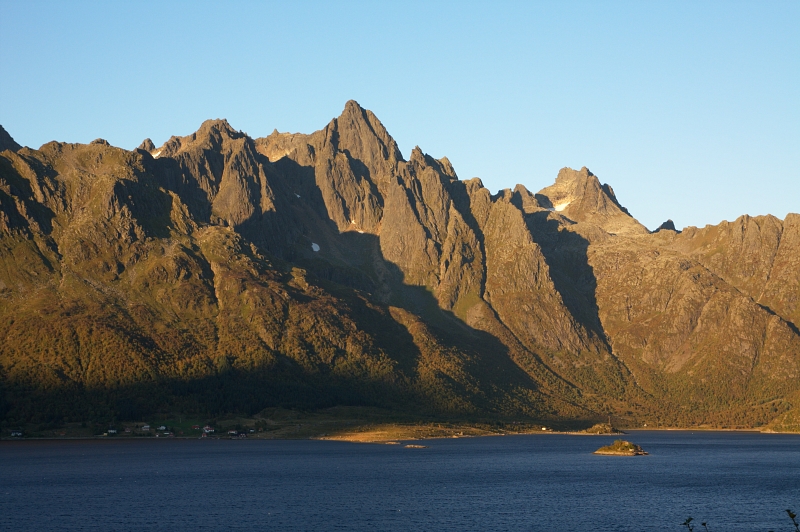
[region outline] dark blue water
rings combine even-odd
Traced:
[[[283,530],[679,530],[687,516],[709,523],[710,531],[794,530],[784,510],[789,507],[800,513],[800,436],[738,433],[637,432],[626,437],[652,453],[644,457],[603,457],[590,453],[613,438],[543,435],[434,440],[426,441],[427,449],[407,449],[397,446],[311,441],[218,441],[196,440],[0,442],[0,530],[260,529]]]

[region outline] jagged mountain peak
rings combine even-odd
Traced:
[[[452,164],[449,159],[445,155],[441,158],[437,160],[440,164],[444,173],[457,179],[457,174]]]
[[[431,164],[429,163],[434,159],[424,152],[422,150],[419,146],[415,146],[412,150],[409,157],[409,162],[418,164],[424,166]]]
[[[0,152],[7,150],[16,151],[22,148],[0,124]]]
[[[344,109],[340,116],[332,120],[325,130],[332,138],[339,150],[348,150],[356,158],[368,161],[373,161],[379,158],[386,159],[393,163],[404,160],[397,144],[374,113],[361,107],[355,100],[350,100],[346,104]]]
[[[226,119],[208,119],[203,122],[196,133],[198,136],[201,132],[210,131],[215,131],[224,132],[232,136],[242,133],[233,128]]]
[[[607,184],[601,184],[598,178],[586,167],[576,170],[565,167],[560,170],[554,184],[536,193],[537,201],[544,207],[562,214],[573,221],[589,223],[599,226],[605,231],[612,234],[647,234],[649,230],[632,217],[625,207],[619,203],[612,188]]]
[[[343,113],[350,112],[355,112],[362,113],[366,111],[356,100],[352,99],[346,102],[345,104]]]
[[[559,170],[554,185],[550,187],[551,194],[554,200],[558,201],[561,197],[572,196],[580,189],[588,185],[601,186],[599,179],[585,166],[579,170],[575,170],[569,167],[565,167]]]
[[[511,198],[512,203],[516,204],[521,210],[527,214],[543,210],[543,208],[538,201],[533,193],[528,190],[523,184],[517,184],[513,190],[513,194]]]
[[[184,145],[195,143],[218,143],[224,140],[237,139],[247,137],[244,133],[233,128],[226,119],[210,119],[204,121],[196,132],[182,139]]]
[[[153,142],[150,138],[146,138],[138,147],[137,149],[143,150],[145,151],[152,152],[156,147]]]
[[[226,141],[247,138],[246,134],[233,128],[226,119],[208,119],[201,124],[197,131],[189,135],[181,137],[177,136],[172,136],[161,148],[149,150],[154,157],[172,157],[181,152],[194,149],[205,149],[219,152]]]
[[[328,156],[338,153],[345,153],[353,160],[362,161],[375,179],[380,180],[391,174],[398,162],[404,162],[400,149],[379,119],[369,110],[363,108],[354,100],[349,100],[340,115],[334,118],[322,129],[310,134],[280,132],[276,129],[269,135],[255,140],[258,151],[273,162],[288,157],[303,166],[314,166],[319,154],[325,152]]]
[[[674,231],[679,234],[681,232],[677,230],[673,220],[669,219],[664,222],[656,229],[652,232],[656,233],[665,230]]]
[[[431,167],[441,174],[447,177],[451,180],[458,180],[455,170],[447,157],[442,157],[441,159],[437,159],[426,153],[418,146],[415,146],[412,150],[408,161],[421,167]]]

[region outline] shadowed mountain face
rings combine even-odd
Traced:
[[[766,423],[792,409],[800,393],[800,216],[747,218],[702,229],[665,227],[652,235],[619,204],[612,189],[587,170],[562,169],[553,185],[535,194],[520,186],[491,195],[478,179],[460,181],[447,158],[434,159],[415,147],[407,161],[376,116],[350,100],[341,115],[319,131],[307,135],[277,133],[254,140],[222,120],[205,121],[197,132],[156,146],[148,139],[134,152],[113,147],[100,139],[88,145],[51,142],[36,150],[21,148],[3,131],[0,174],[0,415],[17,421],[113,416],[130,418],[165,409],[205,412],[256,412],[268,406],[315,408],[342,404],[378,406],[412,414],[541,419],[595,419],[609,412],[633,422],[749,426]]]

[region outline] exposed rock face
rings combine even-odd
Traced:
[[[664,222],[656,229],[652,232],[657,232],[667,230],[671,231],[680,232],[676,228],[673,221],[669,218],[668,220]]]
[[[648,232],[646,228],[633,218],[618,202],[611,187],[607,184],[601,185],[597,178],[585,167],[578,171],[566,168],[559,171],[555,184],[540,191],[536,197],[543,206],[550,208],[577,222],[584,222],[593,224],[612,234],[643,234]]]
[[[800,214],[790,214],[782,221],[772,216],[749,217],[745,215],[732,222],[724,222],[716,226],[708,226],[702,229],[688,228],[681,235],[670,242],[670,247],[689,255],[756,302],[792,324],[796,331],[800,323],[800,241]]]
[[[140,145],[137,149],[143,150],[146,151],[151,152],[155,151],[156,146],[154,144],[150,138],[146,138]]]
[[[699,263],[684,256],[647,243],[620,242],[590,250],[590,262],[597,277],[597,296],[599,315],[614,352],[637,377],[637,382],[649,393],[677,403],[689,404],[697,411],[709,410],[711,405],[722,402],[730,406],[752,402],[768,402],[795,389],[800,370],[798,363],[798,335],[787,322],[756,303]]]
[[[7,150],[16,151],[22,148],[0,124],[0,152]]]
[[[266,155],[273,163],[285,158],[295,164],[284,164],[283,168],[289,167],[293,172],[313,176],[313,182],[295,190],[295,194],[302,198],[302,192],[321,195],[325,208],[324,216],[335,223],[339,231],[358,230],[375,234],[382,210],[382,203],[378,196],[378,186],[387,186],[396,172],[398,162],[403,160],[396,144],[376,117],[370,112],[363,109],[354,101],[349,101],[340,117],[333,120],[322,130],[310,135],[292,135],[275,132],[268,137],[256,141],[259,152]]]
[[[209,221],[235,227],[240,226],[275,209],[274,202],[274,193],[269,185],[264,165],[260,162],[254,141],[242,133],[236,131],[224,120],[210,120],[203,123],[197,133],[184,137],[172,137],[166,144],[151,155],[171,159],[177,163],[178,169],[171,177],[180,179],[180,192],[194,196],[194,206],[197,212],[208,216]]]
[[[137,412],[180,403],[195,408],[259,409],[269,405],[371,404],[422,411],[538,417],[592,418],[610,410],[623,417],[669,424],[758,425],[794,407],[800,388],[800,216],[749,218],[679,233],[666,223],[652,234],[619,204],[612,189],[587,170],[561,169],[555,183],[535,195],[520,185],[492,196],[478,179],[460,181],[447,158],[434,159],[416,147],[406,161],[378,118],[352,101],[321,131],[252,139],[223,120],[206,120],[195,134],[172,138],[158,149],[148,138],[132,153],[97,141],[87,145],[49,143],[36,150],[18,148],[0,154],[0,314],[6,318],[0,350],[0,381],[26,404],[56,403],[72,393],[75,415],[92,402],[89,389],[114,389],[114,398],[135,397]],[[200,390],[208,382],[231,393],[212,407]],[[32,415],[19,406],[1,406],[19,416]],[[55,332],[50,338],[37,335],[42,328]]]

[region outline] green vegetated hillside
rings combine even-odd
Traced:
[[[206,121],[196,133],[155,146],[149,139],[133,152],[117,148],[100,139],[87,145],[51,142],[36,150],[19,147],[3,130],[0,179],[0,413],[9,423],[141,418],[159,411],[254,414],[270,406],[310,410],[339,405],[378,407],[410,417],[595,421],[612,414],[626,424],[758,427],[797,410],[800,385],[800,216],[747,218],[702,229],[648,231],[619,204],[612,189],[587,170],[562,169],[553,185],[535,194],[520,186],[493,195],[476,179],[461,181],[447,159],[434,159],[415,147],[407,162],[376,116],[351,101],[324,129],[308,135],[277,133],[254,140],[222,120]]]

